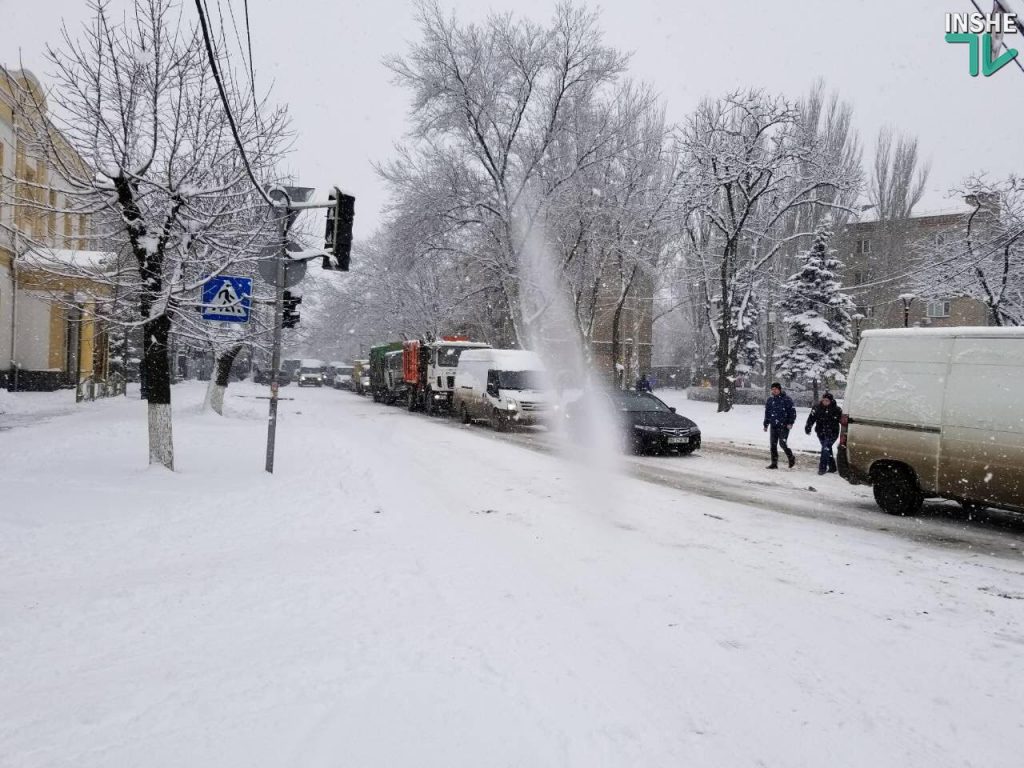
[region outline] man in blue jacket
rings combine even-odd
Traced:
[[[780,383],[773,382],[770,389],[771,395],[766,401],[764,421],[764,431],[770,431],[771,462],[767,469],[778,469],[778,447],[781,446],[788,460],[790,469],[795,465],[795,457],[787,442],[789,433],[796,421],[796,410],[792,399],[784,393]]]

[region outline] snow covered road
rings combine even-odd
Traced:
[[[134,400],[99,401],[69,416],[0,434],[0,764],[16,766],[847,766],[1017,766],[1024,746],[1020,701],[1024,647],[1024,563],[1000,558],[694,495],[487,437],[485,430],[449,427],[337,391],[285,389],[276,475],[261,472],[266,403],[253,387],[228,390],[229,420],[197,412],[201,390],[185,384],[175,389],[178,474],[145,467],[143,406]]]
[[[817,476],[817,455],[798,451],[798,467],[769,474],[764,468],[768,450],[730,441],[712,440],[693,456],[623,456],[619,469],[635,478],[720,500],[753,505],[768,511],[813,518],[820,521],[888,533],[917,542],[976,551],[1021,562],[1024,557],[1024,516],[993,509],[968,513],[956,503],[929,499],[921,515],[905,518],[889,516],[881,512],[874,501],[869,486],[852,486],[837,475]],[[434,418],[436,424],[457,429],[470,429],[483,437],[508,442],[540,452],[573,456],[576,446],[540,428],[498,434],[485,426],[471,428]],[[682,408],[681,414],[695,416]],[[427,419],[422,413],[412,417]]]

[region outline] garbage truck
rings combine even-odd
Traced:
[[[410,411],[422,410],[429,414],[450,410],[452,404],[457,363],[462,352],[469,349],[485,349],[490,347],[488,343],[471,341],[466,336],[443,336],[435,341],[413,340],[403,342],[403,370],[405,403]]]

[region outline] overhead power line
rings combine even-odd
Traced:
[[[212,43],[208,25],[207,14],[203,6],[203,0],[196,0],[196,6],[199,17],[210,65],[226,115],[228,119],[234,140],[239,150],[246,171],[255,188],[268,205],[274,206],[274,203],[267,194],[262,185],[256,178],[252,169],[228,100],[227,95],[217,63],[217,58]]]

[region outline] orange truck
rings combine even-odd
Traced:
[[[406,403],[409,411],[422,410],[430,414],[451,409],[456,371],[460,354],[467,349],[490,348],[488,343],[474,342],[463,336],[444,336],[434,341],[412,340],[403,342],[403,376],[406,386]]]

